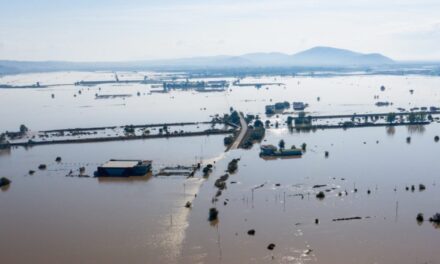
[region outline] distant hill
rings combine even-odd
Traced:
[[[141,61],[119,62],[74,62],[52,61],[33,62],[19,61],[0,61],[0,74],[7,74],[25,72],[60,71],[65,70],[133,70],[156,69],[176,69],[209,68],[231,68],[276,67],[315,66],[320,67],[333,66],[338,67],[387,65],[395,63],[392,59],[378,53],[368,54],[359,53],[348,50],[326,47],[316,47],[291,55],[277,52],[269,53],[252,53],[239,56],[212,56],[176,59]]]
[[[292,55],[292,62],[297,65],[302,65],[325,66],[330,65],[334,66],[345,65],[375,65],[392,64],[395,62],[393,60],[383,55],[376,53],[370,54],[366,54],[354,52],[349,50],[333,48],[329,47],[315,47],[299,53]]]

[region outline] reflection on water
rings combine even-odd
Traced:
[[[274,156],[266,156],[260,155],[260,158],[267,161],[274,160],[279,160],[277,159],[283,160],[300,159],[301,159],[301,156],[296,155],[294,156],[278,156],[280,157]]]
[[[423,125],[411,125],[407,126],[407,129],[410,134],[423,134],[425,131],[425,126]]]
[[[146,175],[145,176],[141,176],[121,177],[95,177],[97,178],[99,183],[112,183],[117,184],[130,183],[141,182],[145,182],[149,181],[152,177],[152,172],[150,172]]]
[[[396,130],[395,126],[388,126],[387,128],[386,126],[386,131],[389,136],[393,136],[394,135]]]
[[[0,156],[4,156],[12,154],[11,153],[11,149],[9,148],[5,149],[0,149]]]

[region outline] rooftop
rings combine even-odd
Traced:
[[[102,165],[102,167],[109,168],[131,168],[139,164],[142,161],[134,160],[112,160]]]

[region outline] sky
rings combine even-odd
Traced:
[[[396,60],[440,60],[440,0],[434,0],[220,0],[74,0],[0,0],[0,60],[29,60],[33,61],[52,60],[77,61],[125,61],[176,58],[219,55],[237,55],[256,52],[280,52],[291,54],[316,46],[328,46],[348,49],[365,53],[381,53]]]

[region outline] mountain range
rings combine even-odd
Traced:
[[[201,57],[179,59],[159,60],[146,62],[152,65],[159,66],[182,66],[237,67],[266,67],[289,66],[366,66],[390,64],[395,62],[391,59],[378,53],[366,54],[355,52],[348,50],[329,47],[315,47],[292,55],[276,52],[268,53],[251,53],[239,56],[223,56]]]
[[[269,67],[292,67],[297,66],[338,67],[364,66],[389,65],[396,63],[391,59],[378,53],[366,54],[343,49],[328,47],[316,47],[294,54],[276,53],[251,53],[239,56],[217,56],[199,57],[176,59],[122,62],[76,62],[54,61],[43,61],[39,62],[0,60],[0,73],[6,74],[13,73],[39,71],[80,70],[117,70],[128,69],[135,70],[165,68],[175,69],[196,68],[216,68]]]

